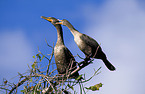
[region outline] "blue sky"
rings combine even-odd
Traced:
[[[79,1],[75,0],[71,1],[65,0],[61,1],[57,0],[42,0],[44,1],[36,0],[1,0],[0,3],[0,72],[0,80],[1,82],[3,77],[11,81],[10,78],[14,77],[19,72],[24,73],[27,69],[27,65],[34,61],[33,60],[32,56],[36,54],[38,50],[37,51],[38,46],[43,53],[47,54],[51,53],[45,42],[45,38],[51,46],[56,43],[56,31],[53,25],[46,21],[40,18],[40,16],[52,16],[61,19],[66,19],[70,21],[74,25],[77,30],[90,36],[97,40],[99,44],[100,43],[103,50],[106,54],[108,58],[117,69],[115,72],[110,72],[104,65],[101,60],[95,60],[94,63],[81,70],[80,74],[86,73],[88,77],[94,72],[93,68],[97,69],[102,66],[101,74],[93,78],[86,86],[93,85],[96,83],[102,82],[104,84],[102,88],[97,92],[88,92],[88,94],[144,94],[145,92],[144,88],[145,86],[145,67],[144,69],[145,63],[144,57],[145,49],[144,51],[145,45],[144,41],[145,39],[145,2],[142,0],[88,0]],[[63,26],[64,34],[64,38],[65,44],[71,51],[75,55],[79,54],[84,57],[83,53],[79,50],[76,44],[74,43],[72,34],[70,32],[67,28]],[[76,60],[80,61],[79,60],[76,56]]]

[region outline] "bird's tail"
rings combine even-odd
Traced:
[[[115,67],[106,59],[103,60],[103,61],[106,66],[110,71],[114,71],[115,69]]]

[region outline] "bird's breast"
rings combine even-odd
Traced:
[[[61,46],[56,45],[54,48],[54,53],[55,55],[60,54],[62,54],[64,51],[64,45],[59,45]]]
[[[80,36],[76,36],[75,35],[74,40],[79,47],[81,45],[84,44],[82,38],[81,40]]]

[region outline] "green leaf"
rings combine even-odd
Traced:
[[[35,59],[35,56],[32,57]]]
[[[30,82],[32,82],[32,78],[31,77]]]
[[[44,55],[43,55],[42,59],[46,56]]]
[[[71,85],[69,84],[66,85],[73,90],[74,90],[73,86],[69,86]]]
[[[34,62],[31,66],[34,70],[35,68],[35,64]]]
[[[82,77],[82,75],[80,75],[74,80],[80,80]]]
[[[38,54],[35,55],[39,58],[40,62],[42,60],[40,55]]]
[[[94,91],[99,90],[100,86],[101,88],[103,84],[101,83],[95,85],[93,86],[88,87],[90,88],[85,87],[86,89]]]
[[[21,90],[22,93],[23,91],[23,93],[27,91],[23,90]]]

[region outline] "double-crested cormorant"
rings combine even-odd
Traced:
[[[54,48],[54,51],[55,61],[57,68],[59,74],[66,74],[64,73],[68,72],[69,69],[74,67],[76,66],[76,62],[75,59],[72,54],[66,46],[64,45],[63,36],[62,28],[60,24],[56,24],[54,23],[59,22],[56,18],[52,17],[46,17],[42,16],[40,17],[50,22],[54,25],[57,30],[57,40],[56,44]],[[78,72],[77,72],[71,76],[71,78],[75,78],[79,76]]]
[[[64,19],[63,20],[59,20],[61,21],[56,23],[57,24],[61,24],[68,27],[73,35],[74,36],[74,40],[81,51],[87,56],[93,57],[99,59],[103,60],[103,61],[108,69],[112,71],[116,70],[115,69],[115,67],[108,61],[106,56],[104,52],[102,50],[100,46],[96,41],[97,40],[95,40],[87,35],[83,34],[76,30],[70,22]]]

